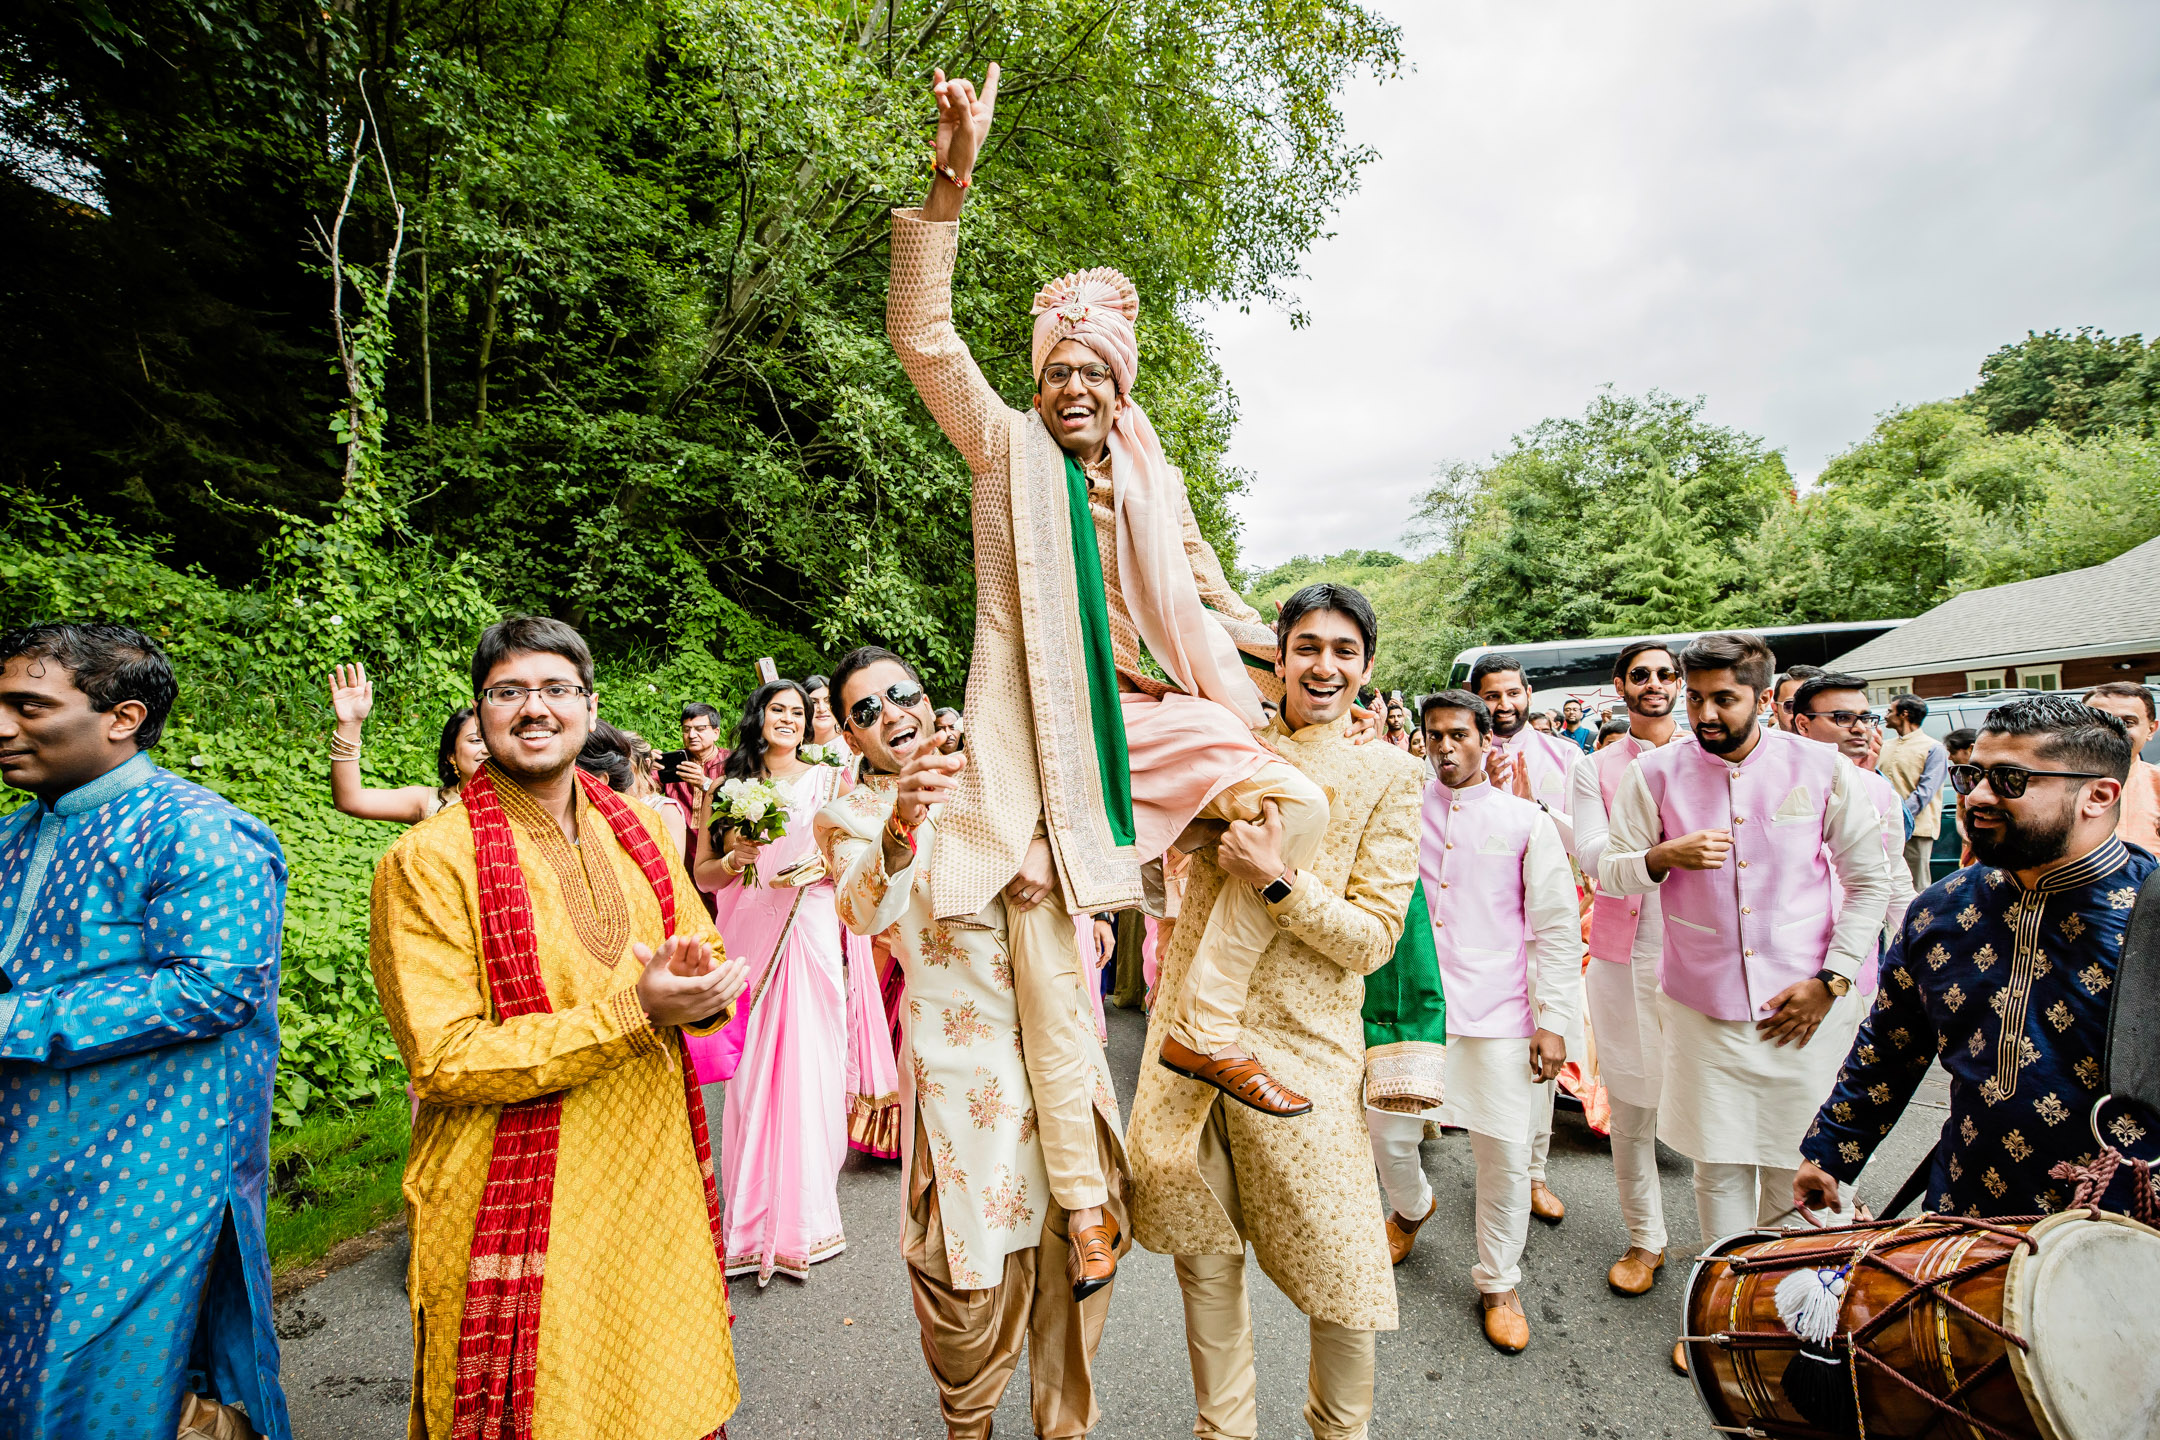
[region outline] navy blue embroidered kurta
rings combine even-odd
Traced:
[[[2157,863],[2151,854],[2112,838],[2083,858],[2057,868],[2028,891],[2008,872],[1975,864],[1944,878],[1914,900],[1902,931],[1884,961],[1880,988],[1833,1090],[1802,1144],[1802,1154],[1842,1181],[1851,1181],[1900,1115],[1933,1058],[1939,1058],[1950,1078],[1950,1113],[1934,1155],[1925,1201],[1928,1210],[1975,1216],[2037,1214],[2064,1208],[2072,1188],[2047,1173],[2060,1161],[2089,1162],[2096,1152],[2087,1116],[2099,1095],[2106,1020],[2125,929],[2138,889]],[[2102,1202],[2110,1208],[2130,1208],[2130,1170],[2123,1167]],[[2113,1137],[2118,1145],[2144,1138],[2124,1131]]]
[[[285,873],[279,842],[264,823],[138,756],[52,805],[30,804],[0,820],[0,1123],[0,1440],[124,1440],[176,1434],[184,1388],[244,1404],[258,1432],[278,1440],[290,1434],[278,1373],[264,1224],[271,1088],[279,1047],[276,1015]]]

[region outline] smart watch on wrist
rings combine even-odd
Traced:
[[[1851,990],[1852,980],[1826,968],[1817,972],[1813,978],[1823,983],[1834,1001],[1841,998]]]
[[[1293,886],[1286,872],[1262,888],[1260,892],[1263,899],[1270,904],[1276,904],[1288,899],[1292,892]]]

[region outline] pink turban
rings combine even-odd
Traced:
[[[1098,268],[1058,277],[1038,291],[1030,313],[1035,317],[1032,345],[1032,370],[1039,380],[1049,354],[1061,340],[1074,339],[1096,352],[1110,367],[1120,393],[1130,397],[1137,369],[1136,322],[1140,303],[1135,285],[1115,269]]]

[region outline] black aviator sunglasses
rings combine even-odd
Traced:
[[[2084,772],[2033,770],[2018,766],[2003,764],[1986,767],[1969,764],[1948,766],[1948,778],[1953,789],[1960,795],[1970,795],[1984,777],[1998,798],[2010,800],[2021,798],[2026,792],[2030,779],[2038,777],[2092,779],[2113,777]]]
[[[876,693],[859,698],[849,709],[849,719],[856,728],[865,729],[877,721],[887,701],[902,709],[911,709],[924,699],[924,690],[912,681],[900,681],[888,686],[882,696]]]

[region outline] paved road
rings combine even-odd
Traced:
[[[1440,1429],[1510,1436],[1612,1440],[1709,1435],[1688,1382],[1670,1373],[1666,1358],[1678,1329],[1687,1264],[1671,1264],[1650,1297],[1626,1301],[1608,1290],[1603,1273],[1624,1247],[1607,1150],[1574,1114],[1560,1115],[1550,1177],[1570,1212],[1557,1229],[1533,1223],[1523,1292],[1534,1330],[1529,1351],[1504,1357],[1483,1340],[1470,1281],[1473,1167],[1463,1136],[1427,1141],[1423,1151],[1441,1206],[1398,1276],[1402,1329],[1379,1337],[1375,1440],[1404,1440]],[[728,1431],[735,1440],[942,1436],[896,1247],[898,1167],[851,1157],[839,1189],[850,1250],[814,1269],[807,1284],[777,1277],[766,1291],[738,1283],[734,1335],[745,1398]],[[278,1310],[285,1382],[298,1440],[396,1440],[404,1434],[411,1352],[400,1243],[362,1260],[288,1301]],[[1096,1374],[1105,1419],[1095,1434],[1120,1440],[1180,1440],[1191,1435],[1191,1395],[1176,1282],[1168,1259],[1136,1250],[1122,1267]],[[1261,1435],[1300,1436],[1306,1349],[1304,1319],[1253,1267]],[[1881,1204],[1933,1140],[1947,1103],[1938,1070],[1861,1182],[1864,1196]],[[1676,1252],[1693,1249],[1696,1228],[1685,1160],[1661,1151],[1666,1210]],[[1138,1013],[1111,1011],[1111,1054],[1128,1099],[1145,1028]],[[1024,1368],[996,1417],[999,1435],[1030,1434]]]

